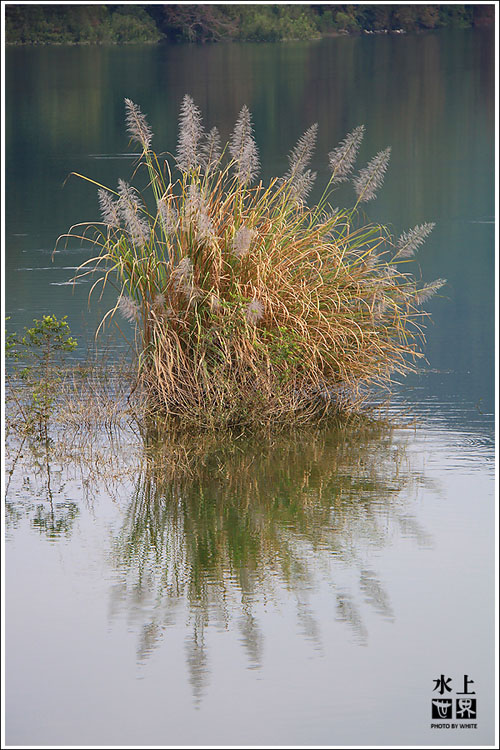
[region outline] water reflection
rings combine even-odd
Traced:
[[[66,415],[62,407],[60,425],[56,420],[49,426],[50,436],[45,440],[24,431],[22,418],[16,413],[14,404],[21,405],[20,394],[12,391],[10,382],[6,400],[5,484],[5,524],[8,537],[12,536],[24,520],[28,520],[30,527],[54,541],[62,537],[70,538],[76,521],[82,510],[93,514],[96,506],[102,508],[102,500],[110,498],[118,502],[125,491],[129,497],[131,477],[135,477],[142,450],[142,443],[120,420],[116,414],[112,418],[109,406],[119,411],[120,393],[112,387],[112,398],[103,383],[102,401],[94,401],[91,408],[88,396],[74,391],[74,396]],[[113,418],[116,424],[106,424]]]
[[[67,498],[65,493],[66,479],[64,466],[54,460],[51,442],[33,441],[24,438],[13,448],[12,444],[7,445],[6,455],[7,459],[6,466],[7,472],[5,510],[5,522],[7,535],[17,527],[23,518],[28,518],[31,528],[50,540],[55,541],[62,537],[70,537],[76,519],[80,511],[78,503]],[[17,469],[19,474],[14,480],[15,491],[9,494],[10,485]]]
[[[380,567],[378,561],[394,551],[394,559],[405,559],[404,548],[434,549],[431,514],[420,512],[420,497],[446,498],[441,485],[447,469],[465,479],[491,462],[491,454],[474,452],[465,434],[426,429],[412,430],[368,420],[256,438],[241,436],[179,438],[172,434],[160,440],[122,428],[112,437],[80,425],[75,434],[55,432],[52,443],[8,440],[7,465],[10,478],[5,511],[9,538],[43,537],[53,544],[72,544],[72,556],[85,540],[77,582],[98,564],[103,574],[101,598],[107,599],[107,616],[113,635],[122,623],[133,636],[138,678],[180,647],[195,706],[199,707],[220,667],[220,656],[214,646],[214,637],[239,643],[239,657],[247,670],[265,675],[263,668],[275,658],[265,649],[273,635],[273,613],[313,659],[321,659],[335,647],[374,645],[382,627],[390,639],[400,616],[399,567]],[[431,466],[435,455],[440,467],[438,476]],[[433,554],[435,560],[443,554],[441,544]]]
[[[210,669],[205,636],[209,626],[218,630],[237,629],[251,670],[262,667],[264,638],[261,626],[262,607],[290,596],[295,603],[297,630],[321,654],[322,639],[312,600],[324,585],[335,610],[335,618],[349,627],[356,642],[365,646],[369,636],[366,613],[394,622],[390,595],[369,558],[390,542],[397,528],[424,546],[432,545],[432,537],[405,508],[407,493],[414,493],[424,477],[411,467],[403,440],[395,440],[390,426],[372,422],[304,431],[267,439],[197,440],[149,447],[120,531],[114,538],[113,563],[118,573],[111,592],[110,618],[125,614],[131,626],[138,632],[137,658],[142,664],[160,644],[169,628],[184,617],[188,633],[185,643],[186,659],[195,701],[200,702],[208,681]]]

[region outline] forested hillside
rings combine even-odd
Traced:
[[[447,27],[467,27],[488,25],[494,23],[494,5],[385,5],[311,4],[277,5],[270,4],[248,5],[146,5],[5,5],[5,39],[8,44],[71,44],[156,42],[161,40],[197,42],[240,41],[276,41],[298,39],[311,39],[339,33],[389,32],[393,31],[416,32]]]

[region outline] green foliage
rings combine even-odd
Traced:
[[[172,4],[143,6],[139,5],[22,5],[10,4],[6,6],[6,42],[12,44],[70,44],[155,42],[164,37],[174,40],[196,42],[215,42],[225,40],[254,41],[274,41],[316,38],[322,34],[340,33],[359,33],[363,31],[418,31],[449,26],[462,28],[494,24],[494,6],[474,5],[354,5],[344,4],[314,5],[300,4],[274,5],[261,3],[253,5],[234,5]]]
[[[334,15],[332,10],[325,10],[317,15],[315,19],[315,23],[318,30],[322,33],[327,33],[333,30],[335,25],[334,19]]]
[[[76,340],[72,337],[66,316],[59,320],[54,316],[46,315],[41,319],[34,319],[34,325],[30,328],[25,328],[25,334],[19,343],[24,347],[27,354],[38,361],[49,362],[56,353],[74,351],[77,346]]]
[[[359,25],[357,20],[353,14],[342,11],[338,11],[336,15],[335,24],[338,29],[342,31],[353,32],[359,30]]]
[[[445,26],[449,26],[457,28],[467,28],[471,26],[474,20],[473,11],[473,6],[469,5],[454,5],[450,6],[441,6],[439,9],[439,17],[440,25]]]
[[[111,15],[109,20],[110,36],[110,40],[119,43],[127,43],[154,42],[159,40],[161,36],[155,26],[154,22],[144,9],[138,6],[116,6],[116,10]]]
[[[16,333],[6,334],[6,356],[22,362],[22,370],[15,369],[13,374],[21,379],[23,386],[13,394],[20,415],[24,423],[24,428],[27,433],[37,432],[40,438],[48,439],[48,425],[53,412],[65,356],[76,349],[77,341],[72,337],[66,316],[58,320],[55,315],[46,315],[41,319],[34,319],[32,327],[24,329],[24,334],[20,339]]]
[[[275,41],[297,39],[308,39],[317,37],[319,34],[314,17],[307,6],[276,6],[264,5],[255,5],[239,6],[239,32],[237,38],[252,41]]]
[[[270,331],[266,330],[262,332],[262,339],[271,364],[273,368],[280,372],[279,378],[281,383],[285,383],[293,378],[294,374],[301,366],[302,348],[300,338],[293,330],[288,327],[280,324],[274,331]]]
[[[6,357],[10,357],[16,359],[18,358],[18,352],[16,349],[16,347],[19,343],[16,333],[9,333],[7,330],[5,333],[5,353]],[[11,320],[10,316],[6,316],[6,321]]]
[[[23,44],[71,44],[155,42],[162,37],[151,17],[141,6],[71,5],[6,5],[6,43]]]

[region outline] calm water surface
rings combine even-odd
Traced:
[[[93,252],[75,245],[51,258],[56,237],[77,221],[99,219],[95,190],[67,174],[74,170],[110,186],[133,170],[123,123],[123,97],[132,98],[148,114],[159,150],[175,151],[178,107],[188,91],[203,110],[207,126],[218,125],[226,138],[243,103],[252,109],[265,177],[286,171],[286,154],[311,122],[320,123],[316,163],[320,187],[327,179],[326,154],[357,124],[367,125],[360,163],[390,144],[393,156],[383,191],[367,209],[370,218],[389,224],[396,234],[424,221],[436,221],[436,228],[419,253],[415,271],[425,280],[448,278],[443,294],[428,305],[434,319],[427,332],[426,370],[398,384],[390,414],[415,417],[415,426],[335,428],[300,432],[268,440],[235,439],[181,446],[173,440],[146,454],[134,433],[125,431],[111,448],[104,438],[76,445],[65,455],[45,455],[28,447],[7,454],[6,549],[6,737],[8,744],[341,744],[493,744],[494,689],[494,193],[494,44],[489,32],[455,32],[415,36],[335,39],[312,43],[180,47],[9,49],[6,56],[6,151],[7,155],[6,312],[15,331],[44,313],[65,314],[81,343],[76,357],[84,357],[100,315],[113,301],[111,292],[87,310],[88,283],[69,284],[74,269]],[[477,729],[430,729],[434,679],[451,676],[454,699],[468,674],[477,693]],[[339,191],[339,206],[353,201],[348,186]],[[107,345],[118,351],[125,345],[115,336]]]

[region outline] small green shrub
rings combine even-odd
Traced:
[[[61,372],[66,355],[76,349],[77,341],[72,337],[66,316],[58,320],[55,315],[46,315],[41,319],[34,319],[32,327],[26,328],[23,336],[19,338],[16,333],[6,334],[6,355],[22,363],[22,369],[14,369],[14,375],[19,377],[24,384],[22,388],[17,390],[15,397],[19,413],[23,421],[24,429],[29,433],[37,432],[41,438],[48,439],[48,425],[53,412],[61,379]]]

